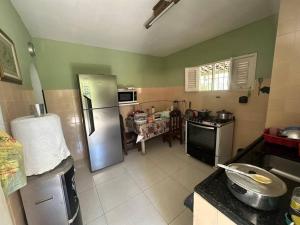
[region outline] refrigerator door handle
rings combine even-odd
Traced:
[[[88,112],[89,128],[89,136],[91,136],[95,131],[95,126],[94,121],[93,110],[91,109],[89,109]]]
[[[92,100],[88,97],[85,95],[83,95],[84,99],[85,99],[85,103],[87,111],[88,122],[89,130],[89,136],[91,136],[95,131],[94,119],[93,112]]]
[[[92,106],[92,102],[91,98],[90,98],[85,95],[83,95],[83,96],[85,100],[86,109],[92,109],[93,107]]]

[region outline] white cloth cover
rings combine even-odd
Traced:
[[[71,154],[66,144],[63,133],[61,123],[59,116],[52,114],[48,114],[42,117],[38,117],[30,116],[18,118],[11,121],[11,126],[13,137],[20,142],[23,146],[24,156],[25,172],[27,176],[42,174],[43,173],[53,169],[63,160],[67,158]]]

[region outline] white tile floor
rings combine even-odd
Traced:
[[[183,205],[184,199],[193,191],[193,187],[213,172],[212,168],[188,156],[184,152],[184,146],[175,142],[170,149],[167,144],[162,143],[161,139],[157,138],[147,142],[147,155],[142,155],[136,150],[129,151],[123,163],[107,168],[96,173],[90,173],[86,162],[76,162],[76,179],[84,225],[165,225],[169,224],[174,225],[192,225],[192,212]]]

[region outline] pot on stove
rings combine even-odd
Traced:
[[[273,183],[267,184],[262,184],[255,181],[245,176],[227,171],[226,170],[227,180],[227,185],[231,193],[238,199],[244,203],[248,205],[257,209],[268,211],[274,210],[278,208],[281,199],[283,195],[287,192],[287,188],[285,183],[281,179],[269,172],[263,169],[249,164],[238,163],[234,163],[229,165],[235,169],[248,173],[256,173],[267,177],[271,179]]]
[[[232,120],[233,118],[233,113],[229,112],[225,110],[220,110],[222,111],[218,111],[217,114],[217,118],[220,120],[225,120],[223,121],[228,120]]]
[[[201,109],[203,110],[198,111],[198,116],[201,118],[208,118],[210,115],[211,111],[210,111],[206,109]]]

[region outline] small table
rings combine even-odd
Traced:
[[[147,123],[145,124],[139,125],[135,123],[135,131],[138,135],[138,140],[136,140],[141,142],[142,153],[145,154],[146,154],[145,143],[145,141],[163,134],[168,132],[169,130],[169,119],[160,119],[151,123]]]

